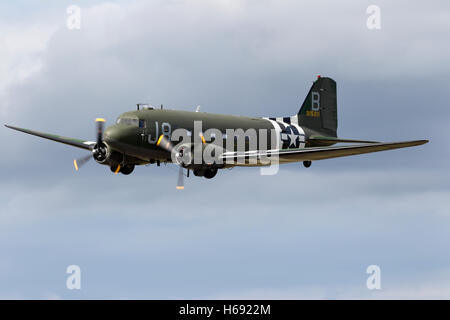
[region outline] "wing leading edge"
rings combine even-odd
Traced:
[[[312,136],[307,139],[313,142],[324,143],[378,143],[379,141],[358,140],[352,139],[345,139],[332,137],[322,136]]]
[[[43,138],[58,142],[76,147],[88,150],[91,150],[95,144],[95,142],[89,141],[73,138],[66,137],[52,134],[45,133],[31,130],[12,126],[6,125],[5,126],[5,127],[22,132],[33,135]]]
[[[336,146],[328,147],[320,147],[299,149],[264,151],[240,153],[232,152],[227,152],[222,155],[222,160],[231,159],[237,159],[242,158],[249,159],[257,157],[263,157],[270,155],[271,157],[278,156],[280,161],[285,162],[305,161],[307,160],[311,161],[327,159],[376,152],[402,148],[416,146],[424,144],[428,142],[428,140],[416,140],[412,141],[397,142],[381,143],[368,143],[357,145]]]

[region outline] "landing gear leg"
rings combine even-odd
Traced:
[[[309,168],[311,166],[312,162],[308,160],[309,161],[303,161],[303,163],[304,167]]]

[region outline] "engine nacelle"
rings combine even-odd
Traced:
[[[122,162],[122,155],[119,153],[111,150],[111,148],[105,143],[103,142],[99,145],[95,145],[93,149],[93,157],[95,161],[101,164],[110,165],[116,165]]]
[[[223,152],[222,148],[216,145],[211,143],[207,144],[197,144],[187,143],[176,147],[176,151],[172,160],[186,168],[191,168],[191,169],[199,167],[211,166],[216,167],[222,167],[223,165],[217,162],[219,155]]]

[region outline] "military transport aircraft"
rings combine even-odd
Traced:
[[[425,144],[429,140],[419,140],[399,142],[380,142],[337,138],[337,113],[336,82],[331,78],[317,76],[298,113],[289,117],[272,117],[262,118],[226,115],[199,112],[199,108],[194,112],[160,109],[141,104],[137,104],[137,110],[126,112],[119,116],[115,124],[104,129],[104,119],[100,118],[96,119],[97,127],[96,141],[91,141],[71,138],[5,125],[5,127],[87,150],[91,153],[73,162],[76,170],[93,157],[98,163],[109,166],[112,172],[127,175],[133,172],[135,165],[174,163],[179,165],[178,189],[184,188],[184,169],[193,171],[194,175],[212,179],[220,169],[236,166],[266,166],[280,163],[303,162],[304,167],[309,167],[313,161],[414,146]],[[212,146],[209,151],[210,158],[206,159],[205,153]],[[334,146],[338,143],[347,143],[347,145]],[[252,130],[260,133],[251,135]],[[195,156],[200,153],[200,158]]]

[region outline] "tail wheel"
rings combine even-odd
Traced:
[[[216,168],[212,169],[207,169],[204,174],[204,177],[207,179],[211,179],[215,177],[218,171],[218,169]]]
[[[311,166],[312,162],[308,160],[309,161],[303,161],[303,163],[304,167],[309,168]]]

